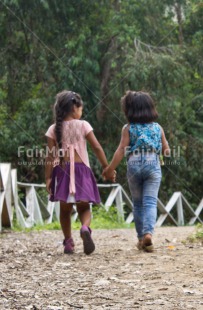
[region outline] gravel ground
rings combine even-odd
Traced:
[[[203,309],[203,248],[201,244],[191,244],[183,241],[195,231],[194,227],[165,227],[157,228],[154,236],[155,252],[151,253],[145,253],[136,249],[135,229],[117,230],[94,230],[93,235],[96,246],[95,252],[89,256],[83,254],[82,242],[79,236],[79,231],[72,231],[76,246],[76,252],[72,255],[64,255],[63,252],[61,231],[50,231],[23,233],[5,233],[0,235],[0,309],[60,310],[69,309],[92,309],[96,310],[105,309],[119,310],[128,309],[166,310],[191,309],[198,310]]]

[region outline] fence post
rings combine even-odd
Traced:
[[[13,214],[12,207],[12,199],[11,172],[11,164],[7,163],[2,163],[4,164],[0,164],[0,231],[2,230],[2,226],[7,227],[12,227]]]
[[[123,205],[122,192],[120,184],[118,187],[119,188],[116,196],[116,204],[118,215],[119,222],[120,220],[123,221],[124,221],[124,214]]]
[[[182,201],[181,192],[180,195],[177,201],[177,206],[178,222],[179,226],[180,226],[184,225],[184,221],[183,208]]]

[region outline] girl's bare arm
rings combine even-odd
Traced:
[[[86,137],[87,141],[90,143],[91,147],[93,150],[96,156],[101,164],[101,165],[103,169],[107,167],[108,165],[107,159],[102,147],[95,136],[92,130]]]
[[[45,165],[45,178],[47,191],[50,193],[50,189],[51,179],[53,168],[54,158],[54,153],[56,150],[56,144],[54,140],[48,137],[47,140],[47,145],[48,149],[46,150]]]
[[[130,141],[129,134],[129,130],[128,126],[124,126],[121,133],[121,139],[118,147],[115,153],[114,154],[113,158],[110,164],[106,170],[105,168],[104,175],[105,176],[108,178],[108,176],[112,174],[112,170],[113,172],[119,164],[120,162],[123,158],[125,154],[126,149],[129,145]]]
[[[162,145],[162,154],[165,156],[169,156],[170,154],[170,148],[167,140],[166,139],[164,131],[162,127],[160,125],[161,129]]]

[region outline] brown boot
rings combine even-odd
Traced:
[[[154,251],[154,247],[152,242],[152,238],[151,234],[146,234],[145,236],[144,234],[143,245],[143,250],[147,252],[152,252]]]

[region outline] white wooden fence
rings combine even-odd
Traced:
[[[11,164],[4,163],[0,165],[0,232],[3,227],[12,227],[14,211],[15,211],[17,223],[22,227],[27,228],[31,227],[36,224],[51,223],[55,217],[59,220],[59,202],[49,202],[47,196],[47,202],[45,203],[38,193],[38,188],[45,188],[45,184],[30,184],[17,182],[17,169],[11,169]],[[165,206],[158,198],[158,204],[159,216],[157,220],[156,226],[159,227],[167,221],[176,226],[186,225],[184,224],[192,225],[198,222],[203,223],[202,219],[203,203],[203,199],[194,211],[184,196],[179,192],[175,192]],[[101,192],[103,188],[111,190],[106,201],[102,206],[108,211],[110,206],[115,205],[117,209],[119,218],[120,219],[124,220],[124,206],[130,211],[125,221],[130,224],[133,221],[132,202],[127,194],[120,184],[97,184]],[[18,193],[19,189],[25,189],[25,198],[23,202]],[[76,220],[77,216],[76,210],[73,216],[73,220]]]

